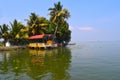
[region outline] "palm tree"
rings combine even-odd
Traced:
[[[50,12],[50,21],[51,21],[57,24],[58,22],[59,24],[62,20],[63,23],[64,20],[69,18],[70,16],[70,14],[66,8],[63,9],[62,7],[63,7],[59,1],[57,4],[54,4],[54,8],[50,8],[48,9]]]
[[[29,27],[29,33],[30,37],[31,35],[44,34],[46,30],[45,26],[46,28],[48,25],[48,20],[44,17],[40,17],[34,13],[31,13],[30,18],[29,16],[29,20],[27,20],[27,23]]]
[[[69,25],[66,20],[70,17],[70,14],[66,8],[63,9],[62,7],[63,7],[59,1],[57,4],[54,4],[54,8],[49,8],[50,14],[50,21],[54,23],[56,26],[55,32],[54,35],[56,36],[58,43],[63,43],[64,41],[68,41],[69,43],[71,36],[70,38],[71,34],[71,31],[69,29]],[[70,36],[65,36],[65,34],[64,36],[65,32],[70,33],[68,35]],[[67,26],[67,30],[66,28]],[[64,38],[65,37],[67,38]]]
[[[0,38],[3,38],[5,43],[6,43],[9,38],[9,26],[5,24],[1,25],[3,26],[0,25]]]
[[[12,40],[14,44],[18,44],[17,43],[21,37],[20,34],[21,29],[25,28],[25,26],[21,23],[16,20],[16,19],[12,22],[14,23],[9,23],[11,24],[11,28],[10,35]],[[23,35],[24,35],[24,34],[23,33]]]

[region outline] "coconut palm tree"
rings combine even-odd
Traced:
[[[59,24],[62,20],[63,23],[64,20],[69,18],[70,16],[70,14],[66,8],[63,9],[62,7],[63,7],[59,1],[57,4],[54,4],[54,8],[50,8],[48,9],[50,12],[50,21],[51,21],[57,24],[58,22]]]
[[[5,43],[6,43],[9,38],[9,26],[6,24],[2,24],[4,25],[0,25],[0,38],[3,38]]]
[[[54,32],[55,32],[54,35],[56,36],[57,40],[59,43],[63,43],[65,41],[70,41],[71,31],[69,29],[69,25],[66,20],[70,17],[70,14],[66,8],[63,9],[62,7],[63,7],[59,1],[57,4],[54,4],[54,8],[50,8],[48,9],[50,12],[50,21],[56,24],[56,28]],[[63,35],[66,33],[64,32],[70,33],[66,35],[69,35],[67,36]],[[67,38],[64,38],[65,37]]]
[[[29,33],[30,37],[31,35],[44,34],[46,30],[45,26],[46,28],[48,25],[48,20],[44,17],[40,17],[34,13],[30,13],[32,14],[30,16],[28,20],[27,18],[27,23],[29,27]]]
[[[12,22],[14,23],[10,23],[11,25],[10,35],[13,42],[13,44],[15,44],[16,45],[21,38],[20,33],[21,29],[25,28],[25,27],[20,21],[19,23],[16,19]],[[23,35],[24,35],[24,34],[23,33]]]

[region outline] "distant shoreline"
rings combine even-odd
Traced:
[[[77,44],[73,42],[69,42],[71,43],[68,43],[68,45],[75,45]]]

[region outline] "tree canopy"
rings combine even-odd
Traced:
[[[61,2],[57,2],[59,3],[54,3],[54,7],[48,9],[50,17],[49,20],[44,17],[41,17],[39,16],[35,13],[31,13],[29,17],[29,19],[25,19],[25,20],[27,23],[27,25],[22,24],[22,23],[17,21],[16,19],[12,22],[10,22],[10,25],[5,24],[1,25],[0,26],[0,37],[4,39],[5,42],[9,40],[11,40],[15,43],[25,41],[23,42],[28,41],[28,37],[33,35],[44,34],[52,34],[54,35],[53,40],[58,43],[68,43],[70,41],[71,37],[71,31],[69,29],[69,25],[67,21],[67,20],[70,16],[70,14],[68,10],[66,9],[68,8],[63,8],[63,5],[61,5]]]
[[[71,37],[71,31],[69,29],[69,23],[68,25],[67,20],[70,16],[70,14],[66,8],[63,8],[63,4],[62,6],[60,2],[57,3],[55,3],[53,8],[49,8],[50,14],[50,21],[54,23],[56,26],[56,28],[55,33],[54,33],[58,42],[58,43],[62,43],[66,42],[66,43],[70,41]]]

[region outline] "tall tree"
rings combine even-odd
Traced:
[[[21,36],[19,35],[21,30],[22,29],[26,27],[20,22],[19,23],[16,19],[12,22],[14,23],[10,23],[11,25],[10,35],[12,40],[14,43],[14,44],[18,44],[17,43],[19,40]]]
[[[71,31],[69,29],[69,23],[68,25],[67,20],[70,16],[70,14],[66,8],[63,9],[63,4],[62,6],[60,2],[59,1],[56,5],[56,3],[54,4],[54,8],[50,8],[48,9],[50,12],[50,21],[54,23],[56,26],[55,32],[54,35],[55,35],[58,42],[60,43],[64,43],[64,42],[68,43],[70,41],[71,37]],[[65,34],[67,35],[64,35]]]
[[[0,25],[0,38],[3,38],[4,39],[4,43],[5,41],[6,43],[9,38],[9,26],[6,24],[2,24],[4,25]]]
[[[44,17],[40,17],[34,13],[31,13],[31,14],[28,20],[27,19],[27,23],[29,28],[29,35],[31,35],[44,34],[46,30],[46,28],[44,27],[48,26],[48,20]]]

